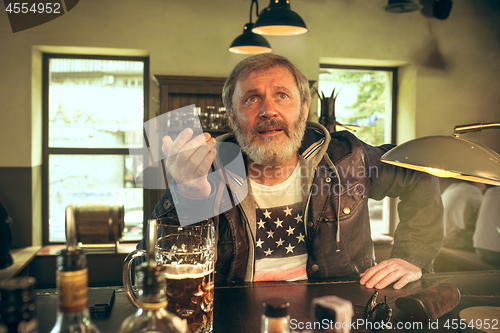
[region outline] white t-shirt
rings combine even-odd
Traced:
[[[442,194],[442,198],[444,209],[443,224],[444,222],[444,236],[448,236],[461,230],[466,230],[466,222],[465,220],[467,213],[479,209],[483,196],[481,191],[478,187],[466,182],[460,182],[456,183],[453,183],[447,187]]]
[[[307,279],[306,267],[307,259],[307,253],[305,237],[304,219],[302,209],[301,179],[298,165],[292,174],[285,182],[272,186],[266,186],[250,180],[256,208],[256,244],[255,253],[256,259],[254,281],[290,281]]]
[[[478,215],[475,232],[474,231],[473,242],[474,248],[478,248],[496,252],[500,252],[500,187],[492,187],[486,190]]]

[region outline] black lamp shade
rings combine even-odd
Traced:
[[[435,0],[433,3],[433,15],[437,18],[442,20],[447,19],[451,11],[452,5],[452,0]]]
[[[301,17],[290,9],[289,0],[271,0],[270,5],[261,12],[252,31],[259,34],[279,36],[294,35],[302,34],[308,32],[307,28]]]
[[[397,13],[404,13],[416,11],[422,9],[422,6],[419,4],[414,0],[389,0],[387,6],[383,7],[384,10],[388,12]]]
[[[253,23],[249,23],[244,26],[243,33],[234,39],[230,46],[229,51],[234,53],[245,54],[252,54],[267,53],[272,51],[271,47],[267,40],[264,37],[259,35],[252,32]]]

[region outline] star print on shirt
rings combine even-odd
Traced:
[[[256,221],[255,248],[256,260],[262,259],[281,258],[289,258],[306,254],[307,252],[302,211],[302,202],[296,202],[298,203],[268,208],[256,209]],[[273,218],[266,218],[268,216]]]
[[[263,241],[259,238],[259,240],[257,242],[256,247],[258,247],[262,248],[262,244],[265,242]]]
[[[305,236],[300,233],[299,236],[296,236],[297,240],[298,238],[298,243],[303,242],[305,242],[304,238]]]

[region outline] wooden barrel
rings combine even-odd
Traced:
[[[124,206],[116,204],[114,205],[107,203],[83,203],[73,205],[75,218],[75,222],[77,241],[86,244],[95,244],[114,243],[118,241],[122,238],[124,230]]]

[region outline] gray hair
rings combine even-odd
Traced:
[[[300,94],[301,102],[301,109],[305,102],[309,103],[310,99],[310,93],[309,82],[305,76],[298,67],[293,64],[287,59],[281,56],[269,53],[265,53],[249,57],[239,62],[231,72],[224,85],[222,95],[222,99],[227,111],[231,115],[233,115],[233,108],[232,99],[236,85],[239,80],[246,79],[251,73],[275,67],[282,67],[287,69],[293,76],[296,82]]]

